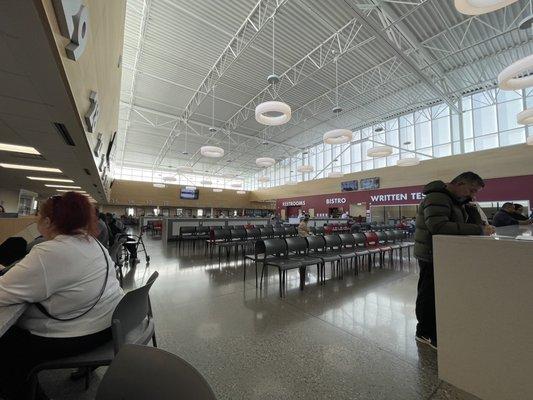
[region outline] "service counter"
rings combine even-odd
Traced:
[[[163,220],[163,224],[162,237],[164,241],[175,239],[179,236],[180,227],[187,226],[192,226],[196,227],[201,226],[219,226],[224,227],[231,226],[252,224],[253,225],[270,225],[270,218],[245,217],[225,218],[188,218],[166,217],[161,217],[157,220]]]
[[[475,395],[484,400],[533,399],[533,311],[533,240],[518,240],[513,237],[434,236],[435,285],[438,344],[438,362],[439,378]],[[531,238],[531,231],[512,227],[497,230],[499,234],[522,234],[524,239]]]

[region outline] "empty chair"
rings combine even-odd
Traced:
[[[368,264],[369,272],[371,269],[371,262],[370,257],[371,253],[366,247],[366,237],[364,233],[353,233],[352,235],[354,238],[356,252],[361,256],[363,257],[363,264],[364,262],[364,257],[368,256]]]
[[[259,260],[259,253],[256,252],[256,243],[261,240],[261,231],[257,228],[246,229],[247,234],[248,242],[253,245],[254,249],[253,254],[245,254],[243,261],[243,280],[246,281],[246,269],[247,265],[245,261],[250,260],[254,262],[256,277],[256,287],[258,286],[257,277],[257,268]]]
[[[287,248],[289,259],[301,262],[300,273],[300,289],[303,290],[305,282],[305,273],[306,267],[316,265],[317,267],[317,282],[320,282],[321,269],[322,269],[324,262],[321,258],[308,254],[308,243],[305,237],[295,236],[286,238]]]
[[[228,258],[231,247],[235,245],[231,241],[231,232],[226,229],[220,229],[218,230],[213,230],[211,233],[211,238],[208,242],[210,257],[214,256],[213,255],[213,250],[215,247],[218,251],[218,257],[219,263],[221,258],[221,251],[225,249]]]
[[[389,257],[389,262],[392,268],[393,263],[393,259],[392,254],[393,250],[391,246],[387,243],[387,236],[385,232],[386,231],[380,231],[375,233],[378,239],[378,243],[381,249],[383,256],[388,253]],[[383,259],[383,264],[384,262],[384,257]]]
[[[286,274],[289,269],[299,269],[303,264],[297,260],[292,260],[288,258],[287,244],[285,240],[280,238],[272,238],[268,239],[265,239],[256,243],[256,251],[263,256],[261,261],[262,263],[261,279],[260,288],[262,284],[265,270],[270,266],[277,268],[279,276],[279,289],[280,297],[283,297],[286,285]]]
[[[207,226],[200,226],[196,228],[196,231],[195,240],[202,243],[206,243],[204,242],[211,237],[210,236],[211,227]]]
[[[392,257],[394,255],[394,251],[397,251],[400,262],[400,266],[403,266],[402,252],[402,248],[400,244],[396,242],[398,240],[395,233],[391,230],[386,230],[388,231],[384,231],[385,237],[386,235],[386,243],[391,249],[391,253]]]
[[[240,250],[243,257],[244,257],[245,253],[245,249],[248,243],[247,237],[247,233],[245,229],[234,229],[230,231],[231,233],[231,242],[232,242],[235,249],[235,255],[238,256],[239,254],[239,250]]]
[[[365,258],[363,257],[369,253],[364,250],[358,249],[356,241],[353,235],[348,233],[342,233],[344,234],[339,234],[342,244],[341,260],[349,261],[350,268],[355,265],[355,274],[357,274],[359,266],[358,261],[359,257]]]
[[[276,237],[284,238],[285,236],[285,228],[284,228],[280,226],[277,226],[273,228],[273,236]]]
[[[285,235],[286,237],[297,236],[298,234],[297,229],[296,227],[291,225],[292,226],[286,226],[285,229]]]
[[[325,233],[325,228],[322,226],[317,226],[319,227],[315,227],[316,236],[317,235],[324,235]]]
[[[404,248],[406,248],[408,253],[408,260],[410,263],[411,252],[410,248],[414,247],[414,243],[405,241],[406,237],[406,232],[401,230],[393,230],[394,235],[395,234],[397,242],[401,247],[402,251],[400,256],[402,259],[402,253]]]
[[[126,293],[116,307],[111,318],[112,337],[111,341],[91,351],[74,356],[48,361],[37,366],[30,372],[29,377],[32,394],[31,398],[35,398],[38,372],[45,370],[80,368],[84,367],[91,368],[109,365],[122,346],[126,344],[140,344],[145,345],[152,341],[153,346],[157,347],[153,317],[149,294],[150,289],[158,276],[158,272],[154,272],[149,278],[145,285]],[[89,368],[86,377],[86,389],[89,385]]]
[[[341,264],[342,256],[341,258],[342,248],[342,242],[338,234],[331,234],[327,235],[324,235],[326,253],[337,257],[337,263],[331,263],[332,267],[332,276],[335,269],[341,279],[342,277],[342,268]]]
[[[379,239],[375,231],[367,231],[364,233],[366,240],[366,247],[370,254],[372,266],[375,266],[375,255],[378,254],[379,256],[380,265],[383,266],[384,254],[385,252],[390,250],[390,247],[388,250],[383,248],[379,243]],[[370,269],[370,263],[369,266]]]
[[[192,226],[181,226],[179,229],[178,244],[178,248],[181,248],[182,244],[186,242],[193,243],[193,249],[196,238],[196,227]]]
[[[312,227],[309,227],[309,230],[311,234],[315,235],[317,234],[316,229],[314,226],[310,226]]]
[[[118,399],[127,400],[148,399],[169,400],[184,399],[207,400],[216,400],[214,393],[205,379],[194,367],[178,356],[156,348],[127,344],[121,349],[106,372],[101,382],[96,395],[96,400],[114,400]]]
[[[274,236],[274,232],[272,227],[267,227],[263,228],[260,228],[261,236],[263,238],[271,238]]]

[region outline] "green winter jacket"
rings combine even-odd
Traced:
[[[464,206],[455,195],[448,191],[444,182],[440,181],[433,181],[425,186],[423,191],[425,198],[420,204],[416,220],[415,241],[414,253],[415,257],[421,260],[429,262],[433,262],[432,240],[432,236],[437,234],[450,235],[479,235],[483,234],[482,225],[474,223],[469,223],[470,220]]]

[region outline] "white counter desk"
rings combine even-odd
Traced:
[[[533,399],[533,241],[519,240],[508,238],[449,236],[434,236],[434,251],[439,378],[475,395],[484,400],[517,400]],[[516,227],[512,232],[517,233]]]
[[[19,318],[24,312],[29,305],[25,303],[21,303],[23,304],[19,304],[8,306],[0,306],[0,337],[13,325],[14,325]]]

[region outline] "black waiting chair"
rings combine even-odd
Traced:
[[[382,230],[375,233],[378,239],[378,245],[380,246],[383,256],[386,254],[389,256],[389,263],[392,269],[393,263],[393,249],[389,243],[388,242],[388,238],[384,230]],[[383,229],[386,226],[382,226]],[[384,263],[384,257],[383,259],[383,265]]]
[[[408,260],[410,264],[411,256],[411,248],[414,247],[414,242],[405,241],[407,234],[405,231],[399,230],[393,230],[393,232],[396,237],[396,243],[400,245],[401,248],[400,257],[403,258],[403,249],[407,249],[408,255]]]
[[[386,243],[391,249],[391,255],[394,256],[394,254],[395,250],[398,254],[398,256],[400,263],[400,268],[404,267],[403,266],[402,252],[402,248],[400,244],[399,245],[398,240],[395,233],[391,230],[386,230],[388,231],[384,231],[384,232],[386,239]]]
[[[286,279],[287,271],[291,269],[299,269],[303,264],[297,260],[291,260],[288,256],[287,242],[281,238],[270,238],[257,242],[256,251],[263,256],[261,260],[262,265],[260,287],[262,287],[264,273],[268,267],[274,267],[278,269],[279,277],[279,289],[280,297],[283,297],[286,286]]]
[[[260,228],[261,236],[263,238],[273,238],[274,236],[274,231],[272,227],[267,227],[263,228]]]
[[[342,279],[342,258],[343,260],[342,253],[343,253],[342,248],[342,242],[338,234],[330,234],[328,235],[324,235],[326,253],[331,255],[336,256],[338,261],[335,263],[331,263],[332,267],[332,276],[335,270],[337,275],[338,273],[339,279]]]
[[[87,368],[85,387],[89,387],[90,371],[94,368],[109,365],[124,344],[140,344],[145,345],[152,341],[153,346],[157,347],[153,317],[149,294],[151,287],[159,275],[158,272],[154,272],[149,278],[144,286],[137,288],[125,294],[116,307],[111,318],[112,340],[86,353],[45,362],[36,366],[29,374],[29,379],[31,390],[31,399],[35,398],[39,372],[46,370],[82,368]]]
[[[235,254],[237,258],[241,253],[244,258],[245,254],[246,246],[248,245],[247,232],[243,227],[242,229],[234,229],[230,231],[231,235],[231,241],[235,250]]]
[[[188,243],[192,243],[193,245],[193,249],[194,249],[196,238],[196,227],[192,226],[181,226],[179,229],[178,244],[178,248],[182,249],[181,248],[182,244],[187,242]]]
[[[297,228],[294,226],[289,226],[285,227],[285,236],[288,237],[296,236],[298,235]]]
[[[278,226],[273,228],[273,237],[285,238],[285,228],[282,227],[282,226]]]
[[[207,226],[199,226],[196,228],[195,239],[198,242],[203,243],[210,238],[211,227]]]
[[[343,233],[339,235],[342,244],[341,261],[345,261],[349,262],[349,268],[355,267],[355,273],[357,276],[359,269],[359,264],[358,260],[361,256],[363,263],[364,261],[364,257],[369,253],[364,250],[359,249],[356,242],[355,237],[351,234],[347,233]]]
[[[306,267],[316,265],[317,267],[317,282],[321,284],[321,270],[324,266],[324,262],[322,258],[311,255],[308,252],[308,243],[305,237],[295,236],[293,237],[287,237],[285,240],[287,244],[287,248],[289,259],[301,262],[300,273],[300,289],[303,290],[305,283],[305,275]]]
[[[218,260],[220,263],[221,257],[221,253],[224,249],[227,257],[229,257],[231,249],[235,245],[231,239],[231,231],[226,229],[220,229],[218,230],[213,230],[211,233],[211,238],[208,242],[209,252],[211,258],[213,255],[213,250],[216,248],[218,252]]]
[[[361,256],[362,257],[362,261],[361,265],[363,265],[366,257],[368,256],[368,262],[367,262],[369,273],[371,270],[371,253],[366,247],[366,237],[364,233],[359,232],[357,233],[353,233],[352,235],[354,238],[354,244],[357,254]]]
[[[318,235],[323,235],[325,234],[325,230],[323,226],[317,226],[319,227],[315,227],[315,234]]]
[[[123,346],[106,372],[98,388],[95,400],[114,400],[118,399],[127,400],[148,399],[169,400],[184,399],[207,400],[216,400],[214,393],[206,380],[195,368],[180,357],[160,349],[143,346],[127,344]]]

